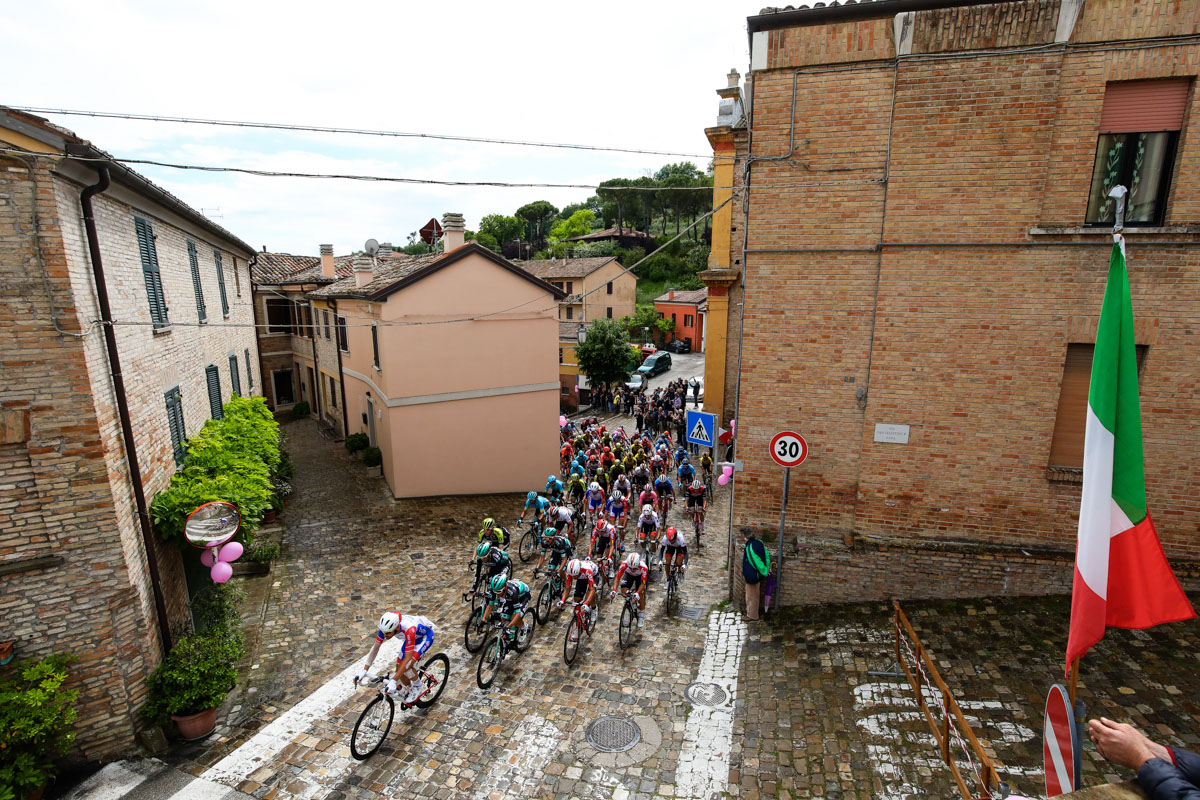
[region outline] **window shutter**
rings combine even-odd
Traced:
[[[221,253],[214,249],[214,261],[215,261],[219,292],[223,317],[229,317],[229,307],[226,288],[223,271],[223,266]]]
[[[253,373],[251,365],[250,354],[248,348],[244,350],[245,367],[246,367],[249,391],[253,392],[254,387],[253,378]]]
[[[156,251],[152,224],[141,217],[135,217],[135,229],[147,293],[147,298],[153,325],[156,329],[168,326],[169,322]]]
[[[1049,466],[1082,468],[1084,441],[1092,360],[1094,349],[1094,344],[1069,344],[1067,352],[1051,449]]]
[[[374,360],[374,366],[377,368],[381,368],[378,339],[377,328],[376,324],[372,324],[371,328]]]
[[[205,368],[208,394],[210,405],[210,414],[212,418],[218,420],[223,419],[223,407],[221,393],[220,381],[218,368],[214,365],[210,365]]]
[[[228,357],[231,377],[232,392],[241,397],[241,388],[238,361],[235,354]]]
[[[190,238],[187,242],[187,246],[192,278],[196,300],[198,319],[201,323],[206,321],[206,309],[204,301],[196,247],[194,242]]]
[[[165,397],[169,428],[172,444],[174,457],[177,465],[181,465],[186,456],[186,450],[184,446],[185,434],[184,420],[179,387],[175,387],[165,393]]]
[[[1114,82],[1107,84],[1101,117],[1100,133],[1143,133],[1163,131],[1181,131],[1184,119],[1190,79],[1171,79]]]

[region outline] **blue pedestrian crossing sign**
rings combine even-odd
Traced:
[[[687,442],[712,447],[714,443],[715,414],[708,413],[687,409],[686,418]]]

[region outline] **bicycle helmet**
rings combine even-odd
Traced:
[[[381,616],[378,622],[378,628],[381,633],[390,633],[394,632],[398,629],[400,622],[400,615],[396,612],[392,611],[388,611]]]
[[[618,490],[614,490],[612,493],[612,501],[622,501],[623,497],[622,493]]]
[[[549,526],[544,529],[543,533],[543,537],[554,537],[557,533],[557,531],[553,526]]]
[[[581,570],[581,561],[578,559],[573,559],[568,562],[567,569],[567,574],[571,577],[579,577]]]
[[[652,512],[652,506],[649,504],[643,504],[641,514],[646,515]]]
[[[476,553],[477,558],[483,558],[487,556],[492,547],[491,543],[486,541],[481,543],[477,546]]]
[[[641,558],[640,554],[633,552],[626,557],[625,561],[629,569],[637,570],[641,564]]]
[[[534,491],[529,491],[527,495],[527,501],[533,501],[537,497],[537,493]]]
[[[495,526],[495,522],[493,518],[485,518],[482,523],[482,531],[488,531],[492,530]]]
[[[490,581],[490,587],[493,592],[501,592],[504,588],[508,580],[507,575],[502,573],[493,577]]]
[[[698,489],[702,488],[703,484],[699,479],[695,479],[692,483],[692,489]]]
[[[678,533],[677,529],[673,526],[668,526],[664,532],[665,538],[669,540],[675,539]]]
[[[557,480],[557,476],[553,475],[548,476],[548,483],[552,483]]]
[[[597,492],[600,490],[600,486],[598,482],[594,481],[590,485],[589,489],[593,492]]]

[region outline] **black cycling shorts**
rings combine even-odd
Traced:
[[[640,575],[630,574],[626,573],[622,578],[620,586],[621,589],[637,589],[644,580],[644,577]]]
[[[600,558],[608,549],[610,545],[613,541],[611,537],[607,536],[598,536],[593,549],[593,554]]]
[[[679,546],[664,545],[664,557],[669,557],[681,554],[686,554],[687,550],[687,545]]]
[[[704,499],[703,497],[696,497],[689,495],[687,499],[687,508],[690,509],[698,508],[702,507]]]
[[[589,582],[587,578],[582,576],[577,578],[574,593],[574,600],[580,603],[586,595],[589,586]]]

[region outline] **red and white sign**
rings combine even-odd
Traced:
[[[1050,689],[1045,706],[1043,742],[1046,792],[1048,797],[1073,792],[1078,785],[1081,760],[1081,752],[1077,729],[1071,709],[1067,690],[1061,684],[1054,684]]]
[[[795,467],[802,463],[807,457],[809,450],[807,443],[804,438],[797,433],[789,431],[777,433],[772,439],[770,445],[770,452],[773,459],[780,465],[786,467]]]

